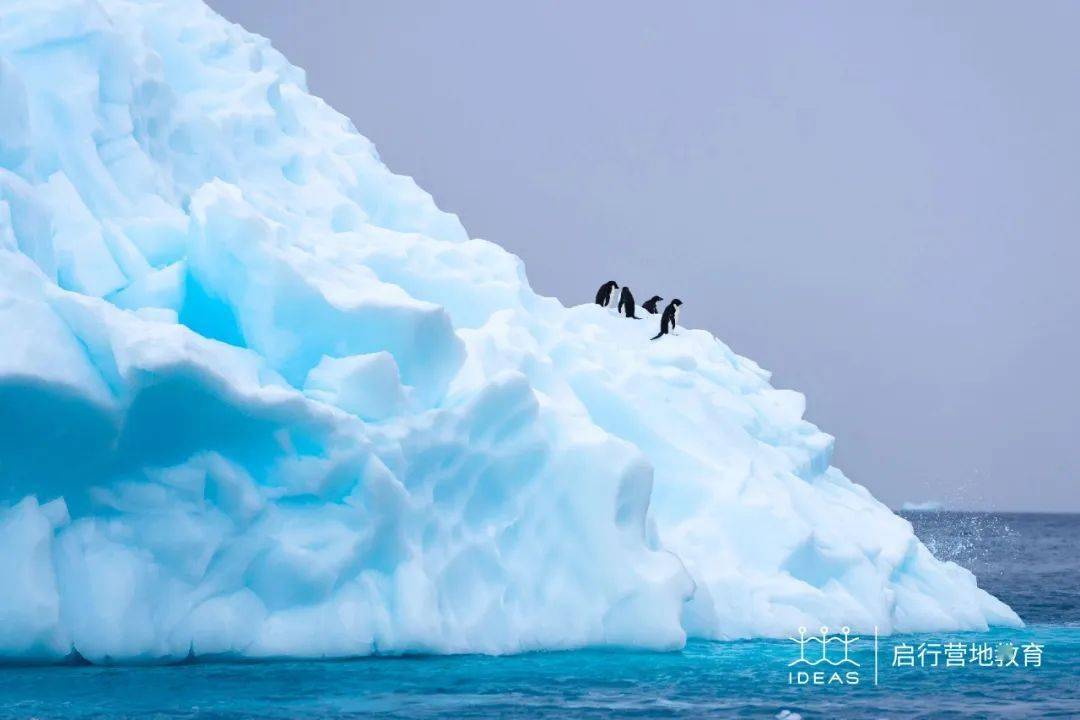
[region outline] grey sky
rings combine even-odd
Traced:
[[[684,299],[684,323],[710,329],[736,350],[774,371],[774,384],[806,393],[809,418],[837,437],[836,465],[889,504],[936,498],[956,507],[1034,510],[1080,510],[1080,384],[1078,343],[1080,236],[1080,2],[909,2],[481,2],[209,0],[224,15],[265,36],[308,73],[310,89],[353,119],[395,172],[413,175],[444,209],[459,213],[471,235],[495,241],[524,258],[533,287],[568,304],[587,302],[604,279],[629,284],[641,300],[654,293]]]

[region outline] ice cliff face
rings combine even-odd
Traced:
[[[799,625],[916,630],[1020,622],[959,566],[938,561],[914,538],[910,526],[829,465],[832,439],[802,419],[803,397],[770,387],[766,373],[702,330],[650,343],[651,329],[590,305],[568,308],[531,292],[520,261],[494,244],[474,239],[409,179],[391,174],[348,120],[305,91],[305,78],[264,40],[228,23],[195,0],[0,0],[0,577],[0,656],[62,658],[74,651],[93,661],[178,659],[190,656],[342,656],[384,652],[502,652],[601,644],[675,648],[690,635],[712,638],[791,634]]]

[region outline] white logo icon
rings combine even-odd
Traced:
[[[859,668],[859,663],[849,656],[849,649],[851,644],[861,638],[850,636],[850,628],[846,626],[842,627],[840,634],[829,634],[828,626],[821,626],[820,631],[820,636],[815,635],[807,636],[805,627],[799,627],[799,638],[788,637],[800,646],[800,657],[789,663],[789,667],[801,664],[812,666],[827,664],[835,667],[848,664]],[[838,659],[829,658],[829,646],[837,642],[842,649],[842,658]],[[833,657],[837,657],[834,649]],[[813,643],[818,643],[816,648]]]

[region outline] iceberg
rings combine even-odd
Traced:
[[[197,0],[0,0],[0,574],[0,658],[152,663],[189,658],[343,657],[387,653],[498,653],[608,645],[674,650],[691,638],[787,637],[796,627],[840,626],[894,632],[1018,625],[1021,620],[962,567],[935,559],[904,521],[831,465],[833,439],[805,420],[803,396],[770,386],[769,374],[702,329],[650,341],[652,324],[630,322],[594,305],[568,307],[532,292],[520,259],[467,231],[409,178],[392,174],[349,120],[306,91],[305,75],[260,37],[222,19]]]
[[[908,512],[936,512],[945,510],[943,503],[935,500],[928,500],[926,501],[905,501],[901,507],[901,511]]]

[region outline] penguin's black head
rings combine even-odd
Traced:
[[[608,283],[614,288],[619,288],[619,286],[617,282],[613,280]]]
[[[681,300],[676,298],[671,301],[672,306],[673,305],[680,306],[684,303]]]
[[[650,302],[658,302],[663,300],[663,297],[654,295],[649,301]]]

